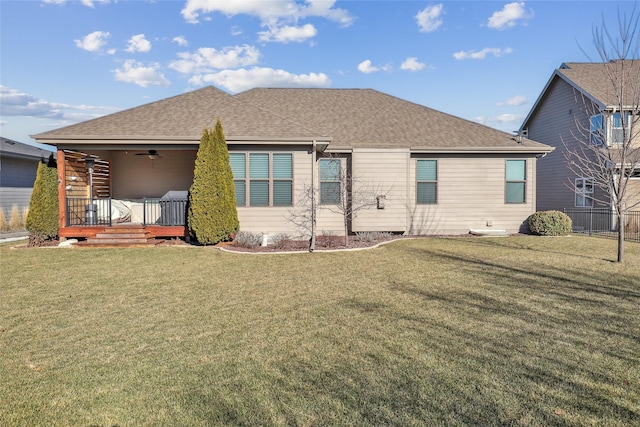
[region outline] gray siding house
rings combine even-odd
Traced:
[[[620,137],[620,107],[602,63],[564,63],[554,71],[522,125],[520,132],[535,140],[554,147],[553,151],[537,162],[537,210],[588,210],[594,208],[611,209],[611,201],[593,181],[593,177],[577,175],[570,166],[567,156],[568,151],[579,150],[585,141],[607,147],[614,147]],[[629,78],[636,91],[640,75],[640,64],[628,62]],[[640,194],[640,175],[630,179],[629,194]],[[634,100],[637,107],[638,100]]]
[[[22,212],[25,208],[28,208],[36,176],[38,162],[43,159],[46,161],[53,152],[51,151],[5,138],[0,138],[0,206],[4,211],[6,217],[9,217],[11,209],[15,206]]]
[[[332,209],[341,196],[331,192],[347,176],[353,178],[346,197],[357,193],[371,195],[372,206],[349,220],[349,232],[385,231],[419,235],[461,234],[480,229],[495,229],[518,233],[536,205],[536,164],[538,158],[552,151],[551,147],[526,138],[521,138],[370,89],[253,89],[233,96],[211,86],[85,122],[32,136],[39,142],[55,145],[58,149],[58,165],[60,180],[60,236],[65,237],[86,237],[100,230],[82,222],[83,212],[73,213],[74,199],[112,199],[111,218],[144,223],[156,235],[184,235],[184,224],[162,224],[162,218],[149,212],[148,201],[186,192],[192,183],[195,157],[203,129],[214,127],[218,117],[223,125],[235,181],[241,230],[268,234],[301,232],[290,219],[292,211],[304,210],[311,191],[317,206],[317,233],[343,234],[343,218]],[[84,161],[88,158],[95,160],[94,187],[90,195]],[[129,216],[115,212],[114,205],[129,205]]]

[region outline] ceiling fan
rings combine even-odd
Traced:
[[[160,157],[160,155],[157,150],[153,149],[151,149],[146,152],[147,153],[137,153],[134,155],[139,156],[147,156],[149,159],[154,160],[159,157]]]

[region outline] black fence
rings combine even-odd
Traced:
[[[617,215],[611,209],[565,209],[564,212],[571,218],[573,231],[574,233],[585,234],[593,236],[617,238],[619,227]],[[636,242],[640,242],[640,211],[626,212],[623,223],[625,235],[625,240]]]
[[[164,198],[145,198],[139,201],[122,201],[109,198],[92,199],[86,198],[66,198],[66,226],[111,226],[115,223],[141,223],[145,225],[178,226],[186,225],[187,203],[187,198]]]

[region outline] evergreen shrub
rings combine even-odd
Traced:
[[[528,218],[529,230],[534,234],[544,236],[562,236],[570,234],[572,230],[572,221],[570,217],[564,213],[556,210],[552,210],[548,211],[540,211],[533,214]]]
[[[57,238],[58,234],[58,223],[59,219],[58,204],[58,194],[57,169],[55,161],[52,154],[48,163],[40,162],[38,168],[25,225],[30,234],[30,241],[41,243],[45,240],[49,240]]]
[[[195,163],[194,178],[189,193],[189,204],[187,218],[190,236],[196,240],[199,244],[210,245],[225,241],[231,241],[239,229],[239,223],[236,204],[235,188],[228,150],[221,123],[219,118],[214,129],[204,129]]]

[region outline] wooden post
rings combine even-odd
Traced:
[[[65,229],[66,225],[66,162],[64,150],[58,149],[57,154],[57,164],[58,186],[59,219],[59,230]]]

